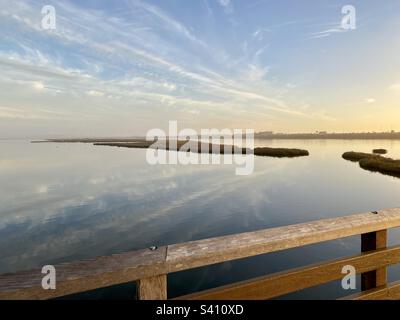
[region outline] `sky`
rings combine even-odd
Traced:
[[[367,131],[400,130],[400,0],[377,1],[369,0],[352,1],[320,0],[130,0],[18,1],[0,0],[0,138],[30,137],[123,136],[145,135],[152,128],[168,129],[168,120],[177,121],[179,129],[188,128],[196,130],[209,128],[252,129],[256,131],[294,132],[335,131]],[[56,29],[43,28],[42,8],[47,5],[55,7]],[[344,29],[342,7],[351,4],[355,9],[355,29]]]

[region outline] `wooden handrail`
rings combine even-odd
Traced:
[[[75,262],[61,264],[55,266],[56,272],[56,290],[44,290],[41,285],[43,275],[40,269],[29,270],[11,274],[6,274],[0,275],[0,299],[47,299],[119,284],[134,281],[167,273],[165,264],[166,252],[166,247],[161,247],[153,251],[148,249],[101,257]]]
[[[177,244],[168,246],[166,263],[167,261],[169,273],[213,264],[242,258],[294,248],[317,243],[388,229],[400,226],[400,209],[389,209],[376,212],[357,214],[335,218],[323,219],[310,222],[243,233]]]
[[[175,298],[176,300],[252,300],[269,299],[336,280],[340,279],[344,276],[342,272],[343,266],[349,265],[353,266],[358,274],[375,270],[390,265],[400,263],[400,246],[396,246],[388,249],[380,249],[353,256],[334,260],[276,273],[215,288]]]
[[[44,290],[41,286],[42,275],[40,269],[0,275],[0,299],[47,299],[138,280],[138,293],[140,299],[166,299],[166,274],[252,256],[284,250],[356,235],[374,234],[381,231],[400,226],[400,209],[388,209],[375,212],[363,213],[274,228],[176,244],[160,247],[155,250],[148,249],[62,264],[55,266],[57,278],[57,288],[53,290]],[[369,245],[365,246],[371,250],[380,249],[386,247],[386,236],[383,242],[383,246],[368,235]],[[373,285],[377,278],[375,272],[362,275]],[[383,279],[381,284],[385,282],[386,269],[382,268],[381,273]]]
[[[339,300],[398,300],[400,296],[400,281],[397,281],[390,284],[379,286],[375,288],[359,293],[342,298]]]

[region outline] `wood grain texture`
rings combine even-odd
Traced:
[[[148,249],[125,253],[102,257],[94,259],[70,263],[62,264],[55,266],[56,270],[56,290],[44,290],[41,285],[43,275],[39,269],[11,274],[6,274],[0,275],[0,299],[46,299],[58,297],[66,295],[134,281],[151,276],[165,273],[165,267],[166,247],[161,247],[156,250],[152,251]]]
[[[94,259],[56,265],[57,277],[57,290],[44,290],[41,286],[42,275],[40,269],[0,275],[0,299],[47,299],[114,285],[174,272],[208,265],[302,246],[381,230],[400,226],[400,209],[379,210],[378,214],[366,213],[321,220],[305,223],[213,238],[161,247],[154,251],[148,249],[102,257]]]
[[[387,230],[382,230],[378,231],[364,234],[361,235],[361,252],[367,252],[373,250],[387,248]],[[387,281],[387,268],[385,267],[375,269],[361,274],[361,290],[363,291],[371,289],[380,286],[386,285]]]
[[[389,284],[372,289],[359,293],[342,298],[341,300],[400,300],[400,280]]]
[[[137,298],[140,300],[167,300],[167,276],[165,275],[161,275],[148,278],[140,279],[137,284]]]
[[[174,272],[232,260],[293,248],[346,237],[400,226],[400,209],[390,209],[388,210],[382,210],[377,213],[368,213],[358,214],[336,218],[319,220],[312,222],[268,229],[252,232],[243,233],[167,246],[168,247],[167,262],[169,272]]]
[[[178,300],[244,300],[248,299],[253,300],[268,299],[314,286],[343,278],[342,268],[347,265],[351,265],[355,268],[357,273],[361,273],[373,270],[385,266],[395,264],[400,262],[400,246],[396,246],[388,249],[383,249],[331,261],[277,273],[240,282],[176,298]]]

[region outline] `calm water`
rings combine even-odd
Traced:
[[[388,156],[400,158],[400,141],[355,141],[329,140],[281,141],[258,141],[255,145],[304,148],[310,151],[310,157],[291,159],[279,159],[256,157],[254,174],[247,176],[236,176],[233,165],[165,165],[151,166],[147,164],[144,150],[94,146],[87,144],[31,144],[27,141],[0,141],[0,273],[11,272],[52,264],[137,249],[271,227],[392,207],[400,207],[400,179],[364,171],[356,164],[341,159],[341,153],[351,150],[369,152],[374,148],[385,148],[389,150]],[[190,292],[327,259],[358,253],[360,245],[359,236],[296,249],[169,275],[169,293],[171,297]],[[283,298],[333,298],[354,292],[343,292],[338,281],[291,295]],[[86,298],[129,298],[134,295],[132,284],[116,288],[100,290],[79,296]],[[400,244],[400,233],[391,231],[390,242]],[[400,279],[400,270],[392,267],[389,278]]]

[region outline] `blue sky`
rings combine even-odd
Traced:
[[[143,135],[151,128],[167,128],[169,120],[177,120],[180,128],[247,128],[291,132],[306,132],[318,130],[351,131],[399,129],[400,112],[398,105],[400,94],[400,1],[254,0],[174,0],[152,1],[125,0],[117,1],[0,1],[0,137],[29,136],[110,136]],[[345,30],[341,27],[342,7],[350,4],[356,8],[356,30]],[[41,9],[46,4],[56,8],[56,30],[43,30]]]

